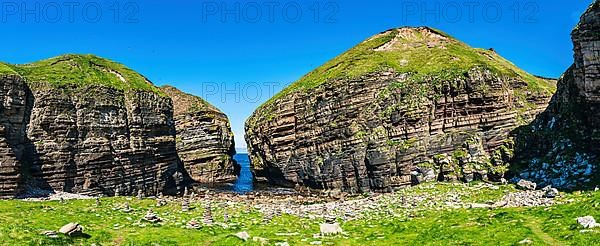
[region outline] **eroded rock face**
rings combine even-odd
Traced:
[[[9,198],[28,187],[42,188],[75,193],[113,195],[117,189],[122,194],[130,194],[139,190],[147,194],[155,194],[159,192],[174,194],[190,180],[176,152],[175,124],[171,99],[154,88],[145,78],[115,63],[92,56],[77,56],[69,55],[48,60],[39,65],[12,66],[13,70],[3,67],[0,83],[0,171],[0,197]],[[121,89],[107,85],[107,79],[133,84],[132,78],[137,78],[140,89]],[[49,79],[51,83],[38,78],[52,78],[49,76],[64,76],[65,81]],[[73,77],[89,81],[79,83],[68,80]],[[60,71],[65,66],[73,70]],[[118,69],[108,68],[106,63]]]
[[[400,72],[396,69],[370,73],[354,78],[343,78],[333,79],[307,90],[296,90],[279,97],[258,109],[246,123],[247,141],[253,169],[257,177],[264,177],[273,183],[292,187],[297,184],[318,188],[331,189],[387,191],[395,187],[413,184],[431,179],[446,181],[501,178],[507,166],[505,161],[512,157],[512,142],[508,134],[517,127],[529,122],[546,107],[552,91],[534,90],[521,76],[505,76],[479,66],[475,66],[465,72],[450,78],[443,78],[436,76],[422,76],[409,72]],[[432,30],[402,28],[389,42],[374,49],[373,52],[394,52],[413,47],[443,52],[456,44],[448,37],[431,34]],[[497,59],[497,54],[474,50],[474,55],[481,55],[490,60]],[[406,42],[412,37],[427,37],[417,42]],[[439,56],[454,61],[465,57],[448,57],[443,53]],[[409,59],[400,62],[400,66],[408,66],[413,61]]]
[[[550,185],[554,187],[571,189],[587,187],[592,187],[598,184],[598,168],[600,148],[600,74],[600,2],[596,0],[582,16],[579,25],[572,31],[572,38],[574,45],[574,57],[575,63],[563,74],[558,83],[558,90],[548,108],[530,125],[516,132],[517,140],[516,162],[525,169],[518,172],[519,177],[530,179],[544,185]]]
[[[22,181],[21,166],[19,159],[23,158],[24,150],[24,145],[26,138],[25,130],[27,118],[27,106],[28,92],[26,84],[20,76],[12,75],[0,76],[0,171],[0,198],[7,198],[14,197],[20,190]]]
[[[227,116],[209,103],[198,97],[184,93],[173,87],[165,86],[160,89],[172,98],[175,110],[175,121],[177,133],[177,150],[179,155],[192,179],[198,182],[205,183],[217,183],[234,181],[239,173],[239,167],[232,157],[235,153],[234,139]]]
[[[75,193],[112,194],[116,188],[123,194],[129,194],[139,190],[153,195],[158,191],[168,193],[176,192],[178,184],[182,182],[184,177],[183,168],[177,156],[175,145],[175,130],[170,99],[151,92],[124,92],[105,87],[90,86],[76,89],[33,89],[32,96],[34,101],[27,130],[27,136],[30,143],[23,161],[30,167],[30,172],[36,186]]]

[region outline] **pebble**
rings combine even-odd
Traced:
[[[250,237],[249,233],[245,231],[241,231],[243,232],[239,232],[235,234],[234,235],[240,239],[244,241],[247,241]]]

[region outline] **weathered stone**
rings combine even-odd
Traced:
[[[524,179],[520,179],[517,183],[517,188],[524,190],[536,190],[537,184],[533,182]]]
[[[65,234],[69,236],[74,236],[81,235],[83,231],[83,227],[77,223],[69,223],[60,228],[59,232]]]
[[[339,234],[343,232],[342,228],[340,227],[338,223],[331,223],[333,224],[328,223],[324,223],[320,225],[320,231],[321,235],[332,235]]]
[[[244,241],[247,241],[250,237],[250,235],[245,231],[241,231],[243,232],[239,232],[235,234],[236,237]]]
[[[591,228],[600,227],[600,223],[599,225],[592,216],[584,216],[586,217],[581,217],[577,218],[577,222],[585,228]]]
[[[546,186],[548,187],[545,187],[541,190],[545,192],[543,196],[545,198],[553,198],[558,197],[560,193],[559,192],[556,188],[552,188],[551,186]]]

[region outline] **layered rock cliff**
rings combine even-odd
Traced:
[[[558,89],[549,106],[531,125],[524,127],[516,132],[517,139],[516,162],[521,164],[515,166],[520,178],[530,179],[545,185],[571,189],[589,186],[593,187],[600,184],[599,170],[600,156],[600,91],[600,1],[595,1],[582,16],[579,24],[573,31],[571,36],[574,44],[574,63],[562,76],[558,82]]]
[[[0,64],[0,116],[0,197],[12,197],[27,186],[86,194],[129,194],[142,190],[144,194],[175,193],[190,181],[189,177],[178,155],[176,145],[176,121],[173,117],[173,106],[171,98],[145,78],[122,65],[91,55],[66,55],[26,65],[12,65]],[[186,138],[195,138],[192,133],[186,133]]]
[[[178,154],[191,177],[196,181],[202,183],[215,183],[230,182],[235,180],[239,174],[240,168],[232,157],[235,153],[234,137],[230,127],[229,120],[225,114],[201,98],[183,92],[171,86],[165,86],[160,89],[172,98],[174,106],[175,125],[177,133],[176,142]]]
[[[507,168],[505,161],[511,158],[513,143],[508,134],[517,127],[528,123],[545,108],[555,88],[554,81],[538,78],[523,71],[501,57],[492,50],[474,49],[437,30],[422,27],[393,29],[372,37],[310,73],[284,90],[254,112],[246,123],[246,137],[253,170],[258,177],[264,177],[273,183],[286,186],[303,185],[313,188],[339,188],[351,191],[385,191],[401,186],[432,180],[447,180],[500,179]]]

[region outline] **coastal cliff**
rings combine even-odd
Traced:
[[[1,197],[10,198],[29,188],[36,188],[85,194],[134,194],[141,190],[145,195],[154,195],[160,192],[167,194],[177,193],[191,180],[177,152],[176,141],[176,121],[173,115],[174,110],[171,98],[141,75],[120,64],[92,55],[65,55],[25,65],[0,64],[0,116],[0,185],[2,189]]]
[[[582,16],[579,23],[572,32],[571,36],[574,46],[574,63],[562,76],[558,82],[558,90],[547,109],[531,124],[515,132],[518,140],[515,162],[515,171],[519,177],[532,180],[544,185],[550,185],[560,188],[572,189],[588,187],[593,188],[600,183],[598,167],[600,160],[600,95],[600,1],[595,1]]]
[[[246,137],[253,170],[256,176],[266,178],[270,183],[292,187],[297,185],[323,189],[342,189],[348,191],[388,191],[398,187],[434,180],[449,181],[483,179],[501,179],[508,167],[507,161],[513,156],[514,141],[509,136],[514,129],[532,121],[538,113],[545,109],[555,89],[555,81],[532,76],[498,55],[494,50],[475,49],[437,30],[422,27],[392,29],[370,38],[308,74],[282,91],[255,111],[246,123]]]
[[[192,179],[201,183],[218,183],[235,181],[240,171],[239,167],[232,157],[235,153],[235,147],[233,135],[228,118],[225,114],[199,97],[187,94],[171,86],[164,86],[160,89],[169,96],[173,100],[176,131],[176,144],[178,153]]]

